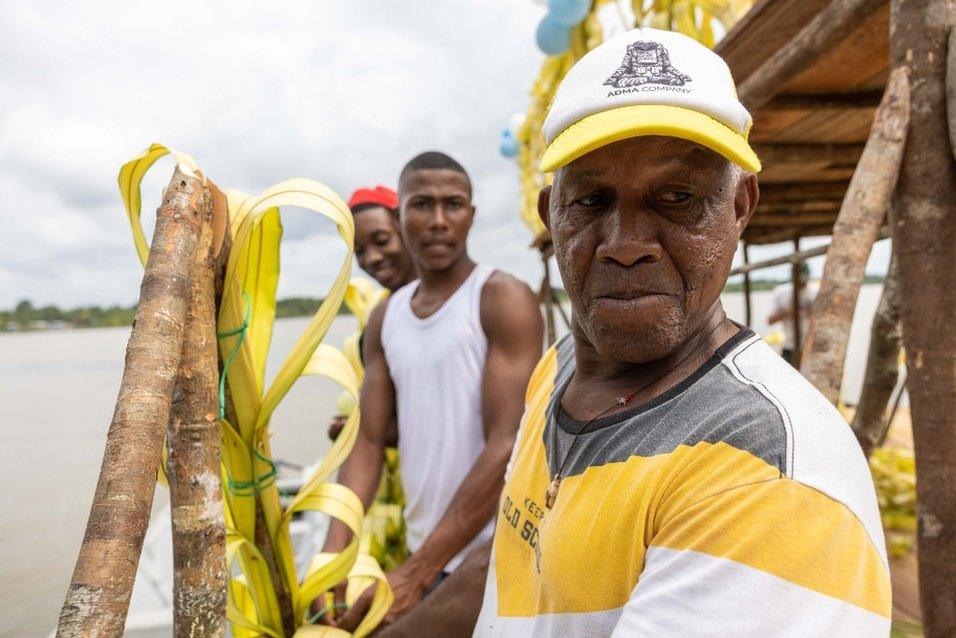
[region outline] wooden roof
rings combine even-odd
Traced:
[[[750,243],[773,243],[799,236],[829,235],[852,173],[869,133],[876,106],[882,95],[889,69],[889,5],[888,1],[859,23],[845,39],[784,83],[767,104],[755,110],[750,139],[764,166],[760,175],[761,197],[758,209],[743,237]],[[739,86],[767,60],[792,40],[818,13],[830,4],[829,0],[763,0],[754,6],[715,48],[728,63]]]

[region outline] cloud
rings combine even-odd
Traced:
[[[534,45],[534,29],[545,8],[529,0],[352,0],[337,3],[294,0],[276,5],[237,1],[140,3],[110,0],[94,3],[5,3],[0,33],[0,191],[4,219],[0,257],[0,309],[27,297],[40,304],[130,303],[136,299],[141,272],[115,186],[118,167],[155,140],[191,154],[219,185],[255,193],[283,179],[300,176],[318,179],[345,197],[358,185],[394,182],[403,163],[418,151],[439,148],[457,157],[472,173],[479,212],[469,246],[474,257],[514,273],[536,286],[541,272],[539,257],[527,247],[531,238],[517,218],[519,194],[516,166],[496,152],[500,132],[514,113],[524,111],[542,57]],[[336,244],[331,225],[293,210],[286,215],[281,294],[321,294],[338,266],[328,252]],[[144,183],[144,224],[147,228],[172,164],[159,165]],[[885,271],[887,248],[877,247],[870,271]],[[788,246],[753,249],[753,260],[788,251]],[[786,278],[785,268],[760,274]]]
[[[27,296],[39,304],[130,303],[137,296],[140,273],[115,183],[118,167],[151,142],[158,141],[192,154],[208,174],[221,185],[255,193],[282,179],[298,176],[316,178],[346,197],[356,185],[393,182],[404,161],[418,151],[438,147],[455,155],[474,175],[479,212],[470,249],[475,257],[534,281],[541,269],[527,246],[530,238],[517,219],[517,167],[497,154],[498,136],[512,114],[524,110],[541,58],[533,43],[534,27],[544,9],[524,0],[422,2],[354,0],[343,3],[290,2],[269,8],[254,2],[164,3],[7,3],[0,29],[0,54],[6,62],[0,70],[0,185],[5,219],[0,264],[0,308]],[[281,294],[321,294],[341,260],[331,226],[297,210],[286,215]],[[159,166],[143,185],[145,226],[168,177],[169,164]]]

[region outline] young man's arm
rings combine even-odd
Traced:
[[[481,299],[481,323],[488,340],[488,348],[482,383],[482,411],[485,446],[467,475],[459,486],[445,514],[423,544],[406,563],[388,575],[396,597],[386,621],[393,621],[419,602],[423,593],[441,572],[445,564],[468,544],[492,518],[503,484],[503,476],[523,411],[525,390],[532,371],[540,356],[543,338],[541,317],[536,297],[527,285],[504,273],[495,273],[483,287]]]
[[[373,310],[365,335],[364,353],[365,363],[365,373],[360,396],[361,424],[352,452],[339,471],[338,482],[354,491],[367,510],[372,502],[379,484],[388,427],[395,414],[395,403],[394,390],[381,342],[381,327],[388,301],[387,298]],[[345,525],[333,519],[329,529],[324,551],[339,552],[346,547],[351,538],[351,533]]]
[[[406,615],[377,635],[376,638],[420,638],[424,636],[468,636],[473,631],[482,603],[493,541],[488,541],[470,552],[459,567],[441,585],[410,613]]]

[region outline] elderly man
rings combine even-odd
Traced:
[[[715,54],[683,35],[646,29],[612,38],[579,61],[562,83],[545,124],[546,151],[541,169],[555,172],[553,186],[540,192],[539,213],[553,236],[555,252],[576,321],[570,336],[544,355],[529,383],[524,417],[501,498],[490,560],[478,552],[421,606],[383,636],[454,636],[474,631],[474,636],[676,636],[885,636],[889,633],[890,587],[878,509],[866,463],[844,420],[810,384],[751,332],[727,319],[719,301],[738,241],[757,204],[759,162],[746,140],[752,118],[738,101],[727,65]]]

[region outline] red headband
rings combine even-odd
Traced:
[[[350,209],[363,204],[371,204],[380,205],[388,209],[393,210],[398,207],[398,197],[396,192],[389,188],[380,185],[373,188],[360,188],[353,193],[348,203]]]

